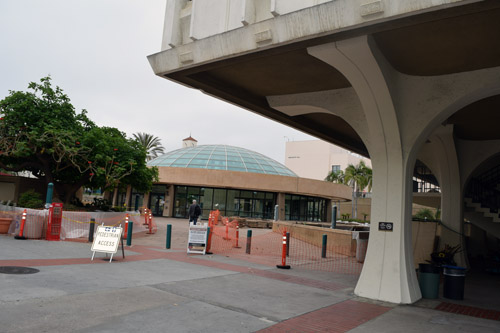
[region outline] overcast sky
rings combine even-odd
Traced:
[[[167,151],[180,148],[181,140],[191,135],[201,144],[227,144],[255,150],[284,164],[285,140],[311,140],[313,137],[201,93],[155,76],[147,60],[146,56],[160,51],[165,5],[165,0],[0,0],[0,100],[9,94],[9,90],[26,90],[29,83],[50,74],[54,85],[60,86],[69,97],[77,110],[87,109],[91,119],[99,125],[117,127],[129,136],[136,132],[146,132],[159,137]]]

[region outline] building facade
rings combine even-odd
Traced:
[[[238,147],[222,145],[202,145],[175,150],[148,162],[148,165],[158,167],[160,181],[155,186],[149,197],[149,204],[157,215],[186,218],[189,205],[195,198],[202,208],[202,218],[207,218],[210,210],[219,209],[223,215],[256,218],[273,219],[275,205],[279,206],[280,219],[287,220],[327,221],[331,218],[329,212],[332,200],[350,200],[350,189],[346,186],[309,179],[301,178],[279,163],[261,154]]]
[[[159,182],[154,184],[152,191],[148,194],[139,193],[130,188],[126,192],[117,193],[115,205],[126,205],[130,207],[148,206],[154,215],[159,216],[186,218],[189,206],[193,200],[197,200],[202,209],[202,218],[207,219],[211,210],[219,209],[223,215],[262,219],[275,219],[275,205],[279,206],[278,215],[279,220],[310,221],[331,221],[331,212],[332,202],[349,201],[351,196],[350,188],[343,185],[299,177],[292,171],[283,165],[259,153],[242,148],[224,145],[198,145],[196,140],[190,137],[183,141],[182,148],[162,155],[148,162],[148,166],[156,166],[159,170]]]
[[[371,167],[371,160],[358,154],[349,151],[340,147],[321,140],[307,140],[305,141],[287,141],[285,153],[285,166],[301,177],[322,180],[332,171],[344,171],[349,164],[357,165],[362,161],[369,167]]]

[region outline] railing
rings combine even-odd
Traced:
[[[500,208],[500,192],[495,187],[497,183],[492,184],[488,182],[485,182],[477,178],[473,178],[470,183],[466,192],[466,196],[471,198],[473,202],[480,203],[484,207],[489,208],[492,213],[498,213]]]

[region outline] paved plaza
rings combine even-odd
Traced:
[[[40,272],[32,274],[0,274],[0,332],[263,332],[455,332],[500,332],[500,311],[490,311],[490,320],[450,312],[438,310],[424,302],[417,306],[388,304],[359,298],[352,293],[357,279],[343,274],[298,269],[280,270],[268,264],[253,263],[223,255],[187,255],[185,249],[187,238],[187,220],[155,218],[159,231],[154,235],[144,235],[134,239],[131,246],[126,248],[124,260],[119,252],[111,264],[99,253],[92,262],[89,242],[53,242],[34,240],[17,240],[10,236],[0,235],[0,266],[18,266],[36,268]],[[173,225],[172,250],[165,249],[165,231],[167,223]],[[465,313],[460,307],[452,311]],[[258,234],[270,230],[254,230]]]

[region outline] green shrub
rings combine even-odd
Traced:
[[[36,192],[32,189],[29,190],[21,194],[18,201],[18,207],[39,209],[44,207],[44,203],[42,199],[42,197],[40,193]]]
[[[434,219],[434,215],[430,209],[426,208],[421,208],[414,216],[414,218],[421,220],[426,220],[433,221]]]

